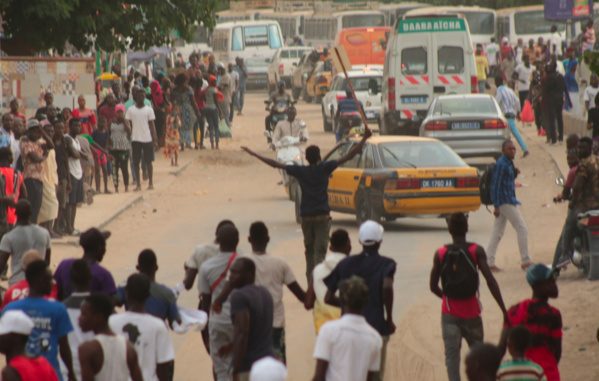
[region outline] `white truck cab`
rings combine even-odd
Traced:
[[[461,14],[438,14],[410,16],[410,12],[398,20],[388,42],[384,68],[382,92],[383,98],[383,115],[380,128],[381,134],[418,135],[420,123],[424,118],[433,99],[437,96],[447,94],[464,94],[477,92],[477,78],[473,47],[467,21]]]

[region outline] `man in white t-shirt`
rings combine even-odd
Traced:
[[[590,79],[590,84],[586,88],[584,92],[584,96],[583,98],[585,106],[587,113],[590,109],[595,107],[595,97],[599,91],[599,77],[595,74],[591,74]]]
[[[549,51],[551,57],[558,59],[562,56],[562,41],[563,39],[561,34],[557,30],[557,26],[552,24],[551,29],[551,34],[549,38],[547,43]]]
[[[518,64],[515,69],[515,73],[518,75],[517,86],[521,108],[523,108],[525,101],[528,97],[530,86],[531,79],[534,69],[530,63],[527,55],[522,56],[522,63]]]
[[[174,360],[175,356],[173,344],[164,321],[144,312],[145,301],[149,297],[151,283],[148,277],[138,273],[132,275],[127,279],[126,288],[127,312],[112,315],[109,320],[110,329],[115,333],[126,337],[136,350],[140,367],[145,381],[165,381],[172,380],[174,368]]]
[[[340,283],[339,291],[343,314],[340,319],[325,323],[321,328],[315,344],[314,355],[316,362],[314,381],[326,381],[371,380],[379,370],[381,361],[382,339],[378,332],[368,324],[362,312],[367,302],[369,292],[365,281],[357,276],[353,276]]]
[[[149,183],[148,190],[153,189],[153,173],[154,149],[158,147],[158,142],[154,123],[155,115],[152,107],[144,104],[145,94],[141,89],[138,88],[133,90],[133,96],[135,101],[135,105],[126,110],[125,118],[131,122],[132,160],[134,175],[137,184],[135,191],[141,191],[141,180],[139,175],[141,159],[146,165]]]
[[[496,42],[495,38],[491,38],[491,42],[485,48],[491,76],[496,75],[497,71],[496,71],[498,63],[499,46]]]

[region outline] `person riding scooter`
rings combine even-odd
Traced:
[[[277,104],[281,103],[285,103],[288,107],[291,103],[292,99],[290,95],[286,92],[285,87],[285,82],[281,80],[277,85],[277,91],[272,93],[269,99],[266,103],[267,104],[266,109],[269,113],[265,119],[265,130],[272,131],[271,127],[273,114],[276,108]]]
[[[282,120],[278,122],[274,130],[272,137],[273,143],[275,147],[279,147],[279,143],[285,136],[299,137],[300,142],[306,142],[308,138],[308,132],[305,125],[304,121],[300,119],[296,119],[297,112],[294,106],[289,106],[287,113],[287,120]]]
[[[336,135],[336,142],[339,142],[347,133],[352,128],[361,125],[362,121],[360,114],[360,111],[357,106],[356,101],[353,96],[352,91],[348,89],[346,92],[346,97],[338,102],[337,110],[335,115]],[[363,106],[361,102],[359,103],[363,111]]]

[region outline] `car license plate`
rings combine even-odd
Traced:
[[[428,97],[426,96],[402,96],[400,101],[404,104],[419,104],[426,103]]]
[[[454,187],[454,179],[422,179],[421,182],[421,188],[445,188]]]
[[[474,121],[470,121],[466,122],[453,122],[450,127],[454,130],[465,130],[480,129],[480,122]]]

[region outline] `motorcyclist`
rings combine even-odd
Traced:
[[[282,120],[278,122],[275,128],[272,139],[275,147],[278,147],[281,140],[282,139],[287,136],[299,137],[301,142],[306,142],[308,138],[308,133],[305,127],[305,122],[300,119],[296,119],[297,112],[294,106],[289,106],[287,113],[287,120]]]
[[[280,102],[285,102],[290,106],[292,98],[286,91],[285,86],[285,82],[282,80],[280,80],[277,85],[277,91],[273,92],[270,96],[268,103],[265,109],[270,112],[265,119],[265,130],[271,131],[271,125],[273,110],[273,106]]]
[[[342,139],[345,132],[348,127],[348,120],[342,117],[342,114],[351,113],[359,113],[360,111],[353,96],[353,92],[348,88],[346,91],[346,97],[338,102],[337,110],[335,115],[336,127],[336,142],[338,142]],[[363,106],[361,102],[359,102],[361,108],[363,109]]]

